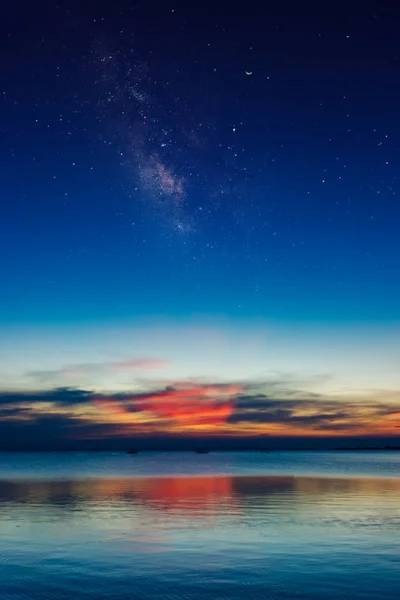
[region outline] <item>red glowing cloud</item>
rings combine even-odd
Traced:
[[[242,391],[242,387],[235,385],[226,386],[210,385],[196,385],[178,384],[164,390],[148,394],[139,394],[135,396],[126,397],[121,400],[109,398],[97,398],[93,401],[100,408],[107,411],[111,414],[143,413],[147,415],[154,415],[149,420],[169,422],[170,426],[178,426],[181,430],[193,427],[202,427],[224,425],[234,409],[233,398]]]
[[[170,390],[143,398],[139,403],[135,403],[136,409],[154,413],[160,418],[174,421],[181,426],[212,425],[224,424],[232,413],[234,408],[231,398],[243,389],[239,386],[227,386],[223,387],[206,385],[187,387],[188,386],[175,387]]]

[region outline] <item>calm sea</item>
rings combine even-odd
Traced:
[[[185,453],[141,453],[134,455],[115,453],[0,453],[0,600],[72,599],[147,600],[293,599],[302,600],[383,600],[400,598],[400,452],[356,452],[306,453],[212,453],[204,455]]]

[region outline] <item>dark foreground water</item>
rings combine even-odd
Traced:
[[[123,600],[277,599],[380,600],[400,598],[400,453],[352,453],[211,454],[207,455],[175,454],[0,454],[0,600],[72,599]]]

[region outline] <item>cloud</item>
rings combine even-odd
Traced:
[[[158,358],[138,358],[136,359],[104,363],[105,367],[111,369],[131,369],[154,370],[164,368],[170,365],[172,361],[168,359]]]
[[[263,393],[240,395],[235,402],[235,409],[227,421],[233,424],[244,424],[249,423],[263,425],[284,425],[288,427],[303,427],[311,431],[343,431],[376,425],[386,418],[395,416],[398,412],[397,406],[392,402],[385,403],[379,393],[375,399],[352,400],[348,397],[333,397],[321,394],[309,394],[301,390],[293,390],[288,393],[284,390],[275,390],[276,398]]]
[[[232,398],[242,390],[240,386],[224,384],[196,384],[184,382],[180,382],[159,389],[134,393],[117,393],[106,395],[87,390],[72,388],[56,388],[51,390],[19,392],[0,392],[0,419],[17,420],[28,415],[30,421],[41,420],[47,415],[57,415],[68,420],[78,418],[79,425],[99,422],[108,424],[113,428],[107,431],[123,437],[133,433],[142,434],[163,431],[168,433],[173,431],[183,433],[199,429],[214,428],[225,424],[233,409]],[[82,427],[78,433],[82,435]]]
[[[57,427],[60,440],[124,440],[135,436],[142,439],[158,437],[181,439],[199,436],[223,439],[255,439],[261,436],[292,436],[395,435],[400,421],[398,394],[392,392],[387,400],[383,394],[368,392],[354,400],[350,395],[333,396],[320,394],[309,394],[301,389],[287,390],[287,383],[282,381],[280,388],[276,381],[268,388],[269,383],[251,382],[240,384],[185,381],[156,386],[147,381],[147,389],[131,392],[118,392],[106,394],[82,388],[63,387],[39,391],[0,391],[0,423],[9,426],[9,431],[20,431],[21,441],[29,430],[31,439],[49,427]],[[56,432],[52,428],[49,439],[56,437]]]
[[[343,422],[351,416],[345,411],[338,410],[326,413],[318,412],[314,414],[304,415],[296,414],[296,409],[292,407],[291,409],[282,408],[278,408],[266,410],[253,410],[246,413],[235,413],[231,415],[228,421],[232,423],[247,423],[270,424],[282,424],[295,426],[299,425],[308,427],[312,429],[323,428],[327,428],[331,429],[338,426],[343,428],[354,427],[354,423],[347,424]],[[324,406],[320,410],[327,410]]]
[[[154,371],[163,369],[172,364],[172,360],[161,358],[154,358],[144,357],[142,358],[136,358],[118,361],[109,361],[88,363],[72,365],[67,365],[58,369],[49,370],[29,371],[27,375],[41,382],[53,381],[57,379],[63,379],[67,378],[71,379],[89,375],[94,375],[105,372],[131,372]]]
[[[0,391],[0,410],[5,406],[13,405],[28,404],[33,406],[38,403],[47,403],[61,406],[72,406],[77,404],[86,403],[92,399],[94,395],[91,391],[72,388],[63,387],[50,390],[38,391],[18,391],[16,392]]]
[[[124,401],[121,405],[122,394],[118,398],[112,397],[107,398],[99,397],[94,400],[97,405],[113,412],[131,412],[152,413],[156,419],[168,420],[182,426],[188,427],[224,424],[233,411],[233,405],[232,398],[242,391],[242,387],[237,385],[217,384],[210,385],[206,384],[198,385],[179,383],[160,390],[156,390],[149,393],[142,393],[123,396]]]
[[[32,410],[30,407],[20,406],[15,407],[13,406],[9,406],[6,408],[2,408],[0,414],[0,421],[12,420],[30,418],[32,415]]]

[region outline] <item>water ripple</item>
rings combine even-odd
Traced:
[[[217,476],[175,477],[115,477],[22,479],[18,477],[0,480],[0,600],[86,600],[199,600],[206,597],[212,600],[266,599],[277,600],[395,600],[400,588],[400,478],[280,476],[233,476],[225,474]]]

